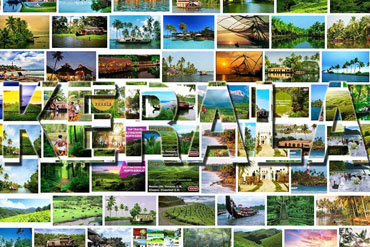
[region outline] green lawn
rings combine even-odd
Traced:
[[[22,7],[20,12],[56,12],[56,2],[46,2],[38,6],[24,6]]]
[[[43,222],[50,222],[50,210],[45,210],[43,211],[36,212],[25,214],[21,214],[13,216],[6,218],[0,219],[0,222]]]

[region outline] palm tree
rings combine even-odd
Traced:
[[[120,209],[123,210],[124,210],[125,206],[121,203],[120,205]]]
[[[119,19],[115,19],[112,24],[113,28],[117,29],[116,30],[116,40],[118,40],[118,36],[120,28],[122,24],[122,23]]]
[[[10,174],[6,173],[4,175],[4,179],[6,182],[9,178],[9,175]]]
[[[116,217],[119,215],[117,214],[119,209],[118,208],[117,204],[116,206],[115,204],[114,209],[116,212]]]
[[[0,31],[0,43],[2,44],[2,48],[5,49],[8,45],[12,44],[13,40],[12,35],[11,36],[9,28],[5,28],[1,30]]]
[[[111,215],[112,217],[111,212],[113,208],[113,206],[112,205],[108,203],[107,205],[107,209],[110,213],[110,217]]]
[[[9,16],[6,20],[6,26],[13,32],[15,31],[16,27],[16,18],[12,17],[14,16]]]
[[[55,63],[53,69],[53,71],[51,75],[50,79],[51,81],[53,77],[56,69],[57,62],[61,61],[61,59],[62,61],[64,57],[63,54],[62,56],[63,52],[57,51],[58,52],[53,52],[52,55],[53,59],[55,59]]]
[[[183,31],[184,34],[185,30],[186,32],[187,26],[186,24],[182,22],[182,23],[179,24],[179,29]]]

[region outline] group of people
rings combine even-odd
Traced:
[[[68,103],[68,113],[69,121],[75,121],[79,119],[80,115],[80,102],[78,99],[76,103],[72,102],[74,101]]]

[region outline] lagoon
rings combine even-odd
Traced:
[[[322,80],[323,82],[338,81],[357,82],[369,82],[369,76],[359,75],[338,74],[328,73],[322,73]]]
[[[214,40],[205,40],[201,41],[191,40],[175,40],[167,38],[164,38],[164,43],[163,48],[166,49],[214,49]]]
[[[59,12],[62,13],[94,13],[97,11],[92,10],[91,6],[92,4],[92,0],[59,0]]]
[[[53,49],[54,48],[106,48],[107,46],[107,41],[106,39],[84,38],[77,38],[77,37],[73,35],[67,36],[57,35],[53,35],[52,42]]]
[[[289,36],[282,36],[284,37],[278,36],[280,37],[272,37],[272,48],[276,48],[280,49],[280,48],[284,49],[285,48],[306,49],[319,48],[325,48],[325,39],[323,38],[314,38],[306,36],[307,37],[296,37],[296,38]]]
[[[244,0],[244,2],[242,3],[231,3],[227,4],[224,0],[223,11],[225,13],[273,13],[274,11],[274,3],[261,3],[255,0]]]
[[[116,42],[116,40],[114,39],[110,39],[109,48],[112,49],[160,49],[160,41],[158,40],[153,40],[152,42],[144,44],[123,43]]]
[[[169,11],[169,0],[155,0],[151,1],[147,0],[115,0],[114,3],[114,11],[118,11],[127,12],[129,11],[134,12],[153,12],[157,11],[164,12]]]
[[[177,75],[173,76],[163,75],[163,82],[206,82],[213,81],[214,79],[213,72],[211,71],[207,71],[207,75],[199,75],[199,72],[195,74],[191,75]]]
[[[176,4],[175,6],[174,4],[172,7],[172,12],[175,13],[220,13],[220,6],[218,6],[214,8],[210,8],[202,7],[201,9],[197,9],[181,8],[177,8]]]
[[[217,216],[218,225],[254,225],[252,226],[259,225],[264,225],[265,219],[265,210],[259,210],[257,214],[253,216],[240,218],[236,219],[230,216],[228,212],[225,213]]]
[[[319,118],[321,110],[322,107],[319,107],[311,106],[311,120],[319,120]]]

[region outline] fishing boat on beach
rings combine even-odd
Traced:
[[[226,196],[226,208],[228,212],[232,217],[237,218],[248,217],[256,215],[258,212],[259,211],[252,208],[254,207],[242,207],[244,206],[240,204],[237,206],[230,196]]]

